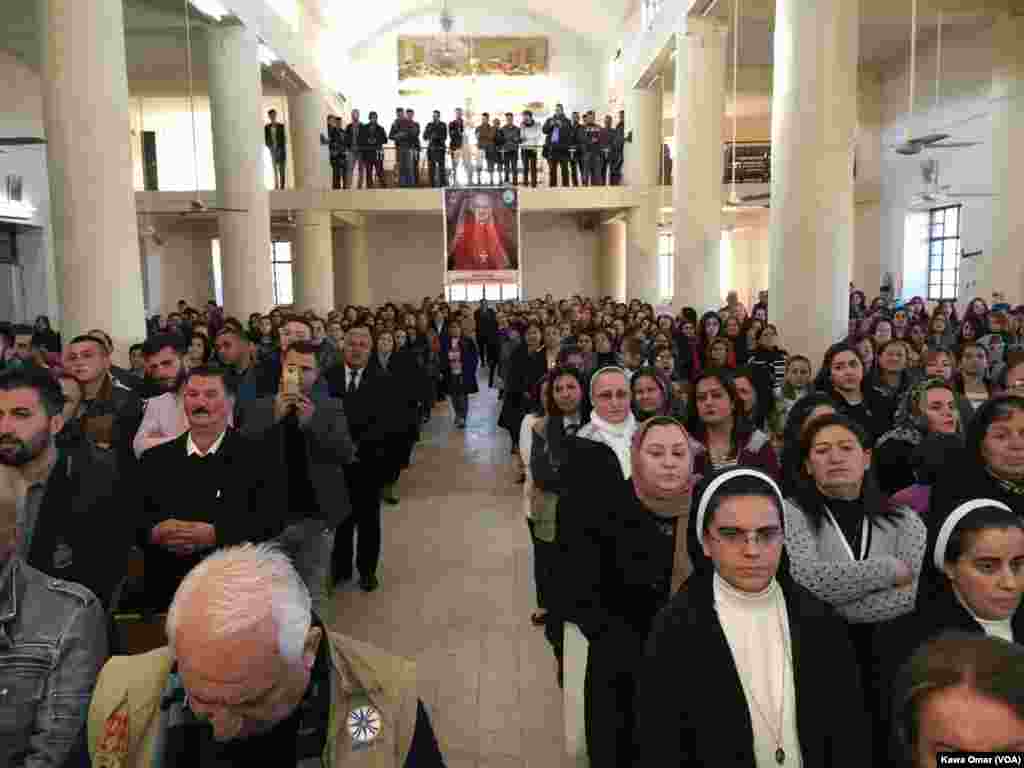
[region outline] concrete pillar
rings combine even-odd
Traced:
[[[296,212],[296,225],[292,251],[293,265],[294,306],[297,310],[304,311],[311,309],[323,314],[334,308],[334,275],[331,212],[322,210],[309,210]]]
[[[106,330],[112,335],[120,362],[126,361],[128,347],[146,336],[142,284],[129,140],[129,97],[121,0],[38,0],[43,103],[57,286],[63,304],[61,327],[65,340],[94,326]]]
[[[237,317],[248,317],[251,312],[266,313],[272,307],[274,299],[271,262],[269,197],[263,183],[263,147],[262,88],[257,38],[253,32],[239,25],[208,27],[209,59],[209,82],[215,169],[219,204],[224,207],[244,209],[245,213],[224,213],[219,216],[220,243],[225,313]]]
[[[772,173],[769,230],[770,272],[769,317],[779,326],[782,345],[792,354],[802,353],[818,362],[829,345],[846,335],[848,308],[848,286],[851,272],[854,226],[853,145],[857,121],[858,3],[850,0],[777,0],[775,17],[772,113]]]
[[[722,139],[725,98],[726,30],[711,20],[682,16],[677,34],[674,118],[674,138],[675,150],[672,193],[674,248],[674,304],[677,308],[688,305],[700,309],[720,305],[720,259],[723,162]]]
[[[1024,160],[1020,155],[1021,144],[1024,140],[1024,44],[1024,12],[1006,16],[996,23],[993,36],[995,60],[992,88],[992,137],[991,148],[993,164],[992,234],[991,253],[980,256],[984,267],[978,277],[978,284],[974,294],[989,299],[994,291],[1003,293],[1007,301],[1016,305],[1024,294],[1024,227],[1021,223],[1021,211],[1024,207]]]
[[[343,307],[350,304],[360,306],[370,306],[372,297],[370,292],[369,269],[369,254],[367,232],[364,221],[355,221],[353,225],[338,231],[339,246],[336,264],[336,299],[339,307]]]
[[[599,289],[601,296],[612,296],[616,301],[623,302],[626,298],[626,223],[622,220],[617,218],[602,225],[600,233],[601,254],[599,278]]]
[[[658,174],[662,149],[662,95],[660,89],[633,89],[627,92],[625,104],[627,131],[632,131],[633,142],[626,146],[624,162],[625,182],[641,194],[638,205],[628,210],[626,218],[626,291],[628,299],[638,298],[651,304],[659,302],[657,253],[658,235],[657,228],[659,209],[661,205],[661,189],[658,185]]]
[[[293,242],[292,261],[295,308],[301,311],[313,309],[324,314],[334,307],[333,247],[330,210],[309,210],[296,213],[296,235]],[[325,158],[321,149],[320,136],[326,129],[322,99],[315,90],[289,91],[288,98],[293,162],[296,189],[326,189]]]

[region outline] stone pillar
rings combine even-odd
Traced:
[[[600,234],[601,244],[600,278],[599,283],[601,296],[612,296],[618,303],[626,300],[626,226],[623,220],[617,218],[602,224]]]
[[[633,90],[627,91],[625,108],[627,133],[632,130],[632,142],[625,147],[624,170],[626,183],[640,193],[638,205],[628,210],[626,218],[626,285],[627,301],[636,298],[653,304],[659,301],[657,252],[658,236],[657,227],[661,196],[658,176],[662,146],[662,95],[660,89]]]
[[[677,47],[675,84],[674,131],[675,154],[673,167],[672,190],[674,249],[674,306],[692,306],[700,310],[720,307],[724,297],[720,296],[723,156],[722,140],[725,99],[726,30],[709,19],[683,16],[676,34]]]
[[[772,113],[772,173],[769,230],[770,271],[769,318],[780,327],[781,345],[792,354],[805,354],[817,365],[828,346],[846,335],[848,311],[848,285],[851,273],[854,227],[853,145],[857,120],[858,4],[849,0],[777,0],[775,17]]]
[[[295,308],[300,311],[313,310],[324,315],[335,306],[331,211],[308,210],[296,212],[295,238],[293,242],[293,279]]]
[[[1024,139],[1024,44],[1024,14],[1005,15],[995,24],[993,37],[995,60],[992,88],[992,139],[991,146],[993,173],[992,226],[991,254],[981,254],[983,267],[974,293],[990,301],[993,291],[1001,292],[1011,304],[1020,303],[1024,294],[1024,228],[1021,224],[1021,212],[1024,208],[1024,160],[1020,155],[1021,143]],[[971,296],[962,296],[962,301],[969,301]]]
[[[62,302],[61,329],[65,340],[96,326],[111,333],[119,362],[125,362],[129,346],[145,337],[142,281],[129,140],[130,128],[122,0],[38,0],[43,104],[57,287]]]
[[[294,307],[302,312],[311,309],[323,314],[334,307],[333,246],[330,210],[308,210],[296,212],[296,233],[292,248],[293,263]],[[288,97],[292,153],[296,189],[326,189],[324,164],[328,161],[321,150],[320,137],[326,130],[322,98],[313,90],[289,91]]]
[[[343,307],[350,304],[358,306],[369,306],[371,302],[369,279],[369,254],[367,234],[364,221],[356,220],[353,225],[339,231],[339,239],[342,246],[338,254],[338,262],[336,266],[338,275],[337,288],[337,299],[339,306]]]
[[[211,26],[207,31],[209,47],[209,82],[215,169],[219,204],[224,207],[244,209],[245,213],[224,213],[219,216],[220,243],[225,314],[243,318],[254,312],[267,313],[274,303],[270,237],[269,197],[263,183],[263,149],[262,88],[257,38],[253,32],[239,25]]]

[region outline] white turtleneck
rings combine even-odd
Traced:
[[[1012,616],[1002,620],[989,620],[983,619],[976,615],[959,593],[954,585],[953,591],[961,605],[973,619],[976,622],[980,625],[987,636],[993,637],[997,637],[1011,643],[1015,642],[1012,626]]]
[[[754,739],[754,754],[758,768],[777,768],[776,753],[778,746],[780,706],[784,707],[782,734],[782,747],[785,753],[785,768],[801,767],[802,761],[796,718],[796,700],[788,615],[784,595],[775,580],[762,593],[747,593],[737,589],[715,573],[713,584],[715,605],[741,681],[749,709]]]

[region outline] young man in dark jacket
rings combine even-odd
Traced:
[[[558,186],[558,170],[561,170],[562,186],[569,186],[568,172],[569,160],[569,149],[574,145],[573,128],[565,113],[562,104],[556,104],[554,115],[546,120],[542,129],[545,136],[545,151],[549,166],[549,186],[554,187]]]
[[[360,148],[360,158],[363,165],[366,169],[367,181],[367,186],[373,189],[375,173],[381,187],[386,187],[383,172],[383,146],[388,142],[388,137],[383,127],[377,123],[378,114],[372,110],[368,116],[369,122],[360,126],[358,144]]]
[[[430,183],[433,188],[447,186],[447,180],[445,158],[445,146],[448,135],[448,128],[440,118],[441,112],[434,110],[432,121],[424,128],[423,137],[428,143],[428,164]]]

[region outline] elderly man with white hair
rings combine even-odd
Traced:
[[[168,646],[143,655],[112,658],[100,673],[89,714],[88,739],[93,765],[126,768],[226,768],[230,766],[420,768],[443,768],[444,762],[426,710],[418,696],[415,663],[328,630],[312,612],[310,594],[286,555],[273,544],[245,544],[214,552],[192,570],[178,588],[167,618]]]

